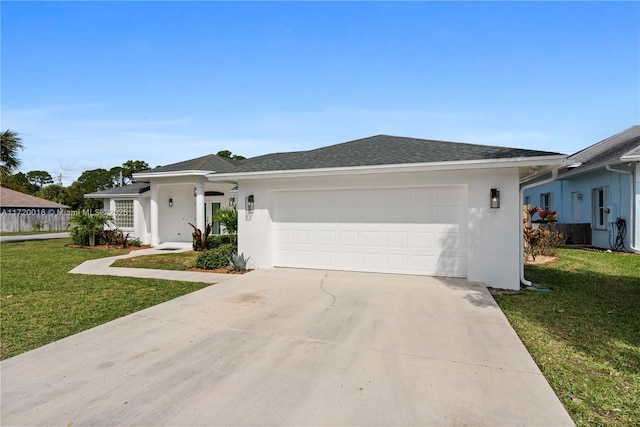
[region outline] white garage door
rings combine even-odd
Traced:
[[[430,275],[460,277],[466,277],[466,256],[467,186],[448,186],[444,187],[429,187],[353,190],[276,191],[272,193],[271,215],[274,223],[274,266]]]

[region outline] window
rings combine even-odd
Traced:
[[[602,229],[606,228],[606,215],[605,192],[605,187],[593,189],[593,223],[594,227]]]
[[[525,196],[524,200],[524,204],[528,206],[530,205],[530,196]]]
[[[133,204],[133,200],[115,200],[114,222],[115,226],[119,228],[133,228],[134,226]]]
[[[540,196],[540,208],[546,210],[550,210],[551,208],[551,202],[552,198],[551,197],[551,193],[542,193]]]

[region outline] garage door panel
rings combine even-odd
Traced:
[[[383,264],[383,255],[380,253],[364,253],[360,256],[362,268],[367,270],[374,271],[380,268]]]
[[[367,248],[372,248],[379,251],[383,246],[383,241],[384,233],[381,231],[361,231],[362,243],[362,247],[366,249]]]
[[[386,248],[392,249],[397,248],[406,250],[409,246],[409,231],[386,231]]]
[[[319,246],[328,246],[333,247],[336,242],[336,232],[333,230],[322,230],[322,229],[317,231],[317,242]]]
[[[274,266],[301,267],[466,277],[466,187],[424,188],[372,190],[363,193],[359,190],[285,192],[274,194],[273,216],[274,220]],[[283,206],[294,207],[286,215],[281,211]],[[303,202],[310,203],[304,210],[299,208]]]

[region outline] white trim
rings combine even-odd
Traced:
[[[88,193],[83,196],[84,198],[103,199],[107,199],[112,198],[110,199],[123,198],[138,198],[143,193],[117,193],[109,194],[95,195],[92,193]]]
[[[215,173],[215,171],[188,170],[187,170],[183,170],[179,171],[157,172],[151,172],[143,173],[145,172],[137,173],[133,173],[133,178],[139,181],[142,179],[161,178],[168,178],[180,176],[207,176],[208,174]],[[147,182],[146,180],[141,182]]]
[[[479,169],[536,166],[562,166],[566,158],[565,154],[555,156],[545,156],[522,158],[523,157],[504,159],[490,159],[463,161],[394,164],[388,165],[376,165],[330,168],[299,169],[285,170],[230,173],[211,174],[206,175],[207,179],[212,182],[233,179],[253,179],[299,177],[308,177],[328,175],[352,175],[378,173],[434,171],[466,169]]]

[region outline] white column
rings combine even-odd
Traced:
[[[159,190],[157,185],[151,184],[150,193],[150,222],[151,246],[157,246],[160,244],[159,237],[159,210],[158,206]]]
[[[204,182],[200,181],[196,183],[196,227],[200,229],[203,233],[205,229],[205,223],[204,208],[205,204],[204,199]]]
[[[629,224],[628,227],[633,227],[634,238],[631,244],[635,249],[640,249],[640,161],[636,162],[635,179],[635,195],[633,190],[630,190],[630,197],[634,197],[635,199],[631,204],[631,211],[629,216],[632,220],[634,224]]]

